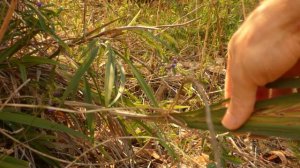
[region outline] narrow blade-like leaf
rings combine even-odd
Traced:
[[[88,48],[90,51],[90,52],[87,58],[84,62],[79,68],[76,72],[72,79],[71,80],[63,95],[62,101],[63,100],[65,100],[69,95],[71,93],[77,88],[82,77],[89,68],[96,57],[98,53],[99,47],[97,46],[92,45]]]
[[[107,107],[109,106],[112,95],[114,85],[115,77],[115,54],[109,44],[107,48],[108,49],[107,54],[108,58],[107,58],[105,74],[105,106]]]
[[[148,86],[148,85],[143,77],[136,67],[132,64],[133,63],[126,58],[124,56],[123,58],[130,67],[134,75],[138,81],[138,82],[140,85],[142,89],[145,93],[153,106],[158,107],[158,104],[155,97],[154,92],[150,86]]]
[[[78,131],[76,131],[63,125],[44,119],[39,118],[34,116],[22,113],[19,113],[2,111],[0,113],[0,120],[13,122],[39,128],[51,130],[55,131],[59,131],[64,132],[68,134],[73,136],[82,138],[86,138],[86,136],[82,133]]]

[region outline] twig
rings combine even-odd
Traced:
[[[116,139],[143,139],[141,138],[146,139],[146,138],[153,139],[158,139],[158,138],[147,136],[128,137],[124,137],[112,138],[98,144],[94,147],[86,151],[79,156],[73,161],[68,161],[52,156],[39,151],[23,143],[17,139],[13,137],[7,133],[6,134],[6,130],[0,128],[0,133],[2,134],[13,141],[24,147],[33,152],[37,154],[45,157],[59,162],[64,163],[71,165],[86,166],[95,166],[106,165],[104,164],[95,164],[97,163],[92,164],[80,163],[76,163],[76,162],[79,158],[83,156],[90,151],[100,146],[105,144],[106,143]]]
[[[187,76],[186,81],[192,82],[195,87],[196,91],[199,93],[201,98],[205,105],[206,122],[210,133],[212,148],[213,146],[214,156],[214,160],[215,158],[217,168],[221,168],[221,153],[219,145],[216,138],[216,134],[214,128],[213,121],[212,123],[211,115],[210,104],[208,96],[203,86],[197,81],[193,78],[192,77],[188,77]]]
[[[0,42],[1,44],[4,35],[8,27],[10,20],[12,19],[13,13],[16,7],[18,0],[12,0],[9,8],[7,12],[3,22],[0,29]]]
[[[85,40],[88,41],[95,38],[111,34],[115,33],[119,33],[123,31],[130,30],[159,30],[163,28],[170,28],[184,26],[191,23],[196,21],[200,19],[200,17],[195,19],[194,19],[184,23],[178,24],[167,25],[151,26],[144,26],[140,25],[136,26],[123,26],[119,27],[104,31],[96,35],[89,37],[89,38]]]
[[[180,18],[174,22],[173,23],[173,24],[177,23],[182,19],[191,14],[197,11],[204,6],[202,5],[198,7],[197,7],[191,11]],[[169,29],[171,27],[167,27],[167,28],[161,31],[160,33],[161,33]]]
[[[7,103],[8,105],[8,102],[12,99],[15,94],[19,92],[19,90],[23,88],[26,84],[30,82],[30,79],[28,79],[21,85],[12,93],[10,95],[6,100],[1,106],[0,108],[0,112],[6,105]]]
[[[192,20],[182,23],[178,24],[164,25],[155,26],[155,28],[167,28],[178,27],[185,26],[202,18],[199,17],[197,18],[196,18]]]
[[[112,138],[102,142],[89,149],[84,152],[70,163],[64,168],[67,168],[71,167],[74,163],[75,165],[77,160],[78,160],[85,155],[95,149],[101,146],[102,146],[107,143],[114,140],[119,140],[134,139],[150,139],[159,140],[158,138],[147,136],[136,136],[132,137],[127,136],[123,137]]]
[[[83,0],[84,9],[83,12],[83,39],[87,38],[86,37],[86,25],[87,27],[86,20],[87,6],[87,2],[86,1],[88,0]]]
[[[13,141],[28,149],[35,153],[36,153],[47,158],[51,158],[50,159],[64,163],[68,163],[67,164],[71,162],[67,161],[54,157],[39,151],[21,142],[13,137],[7,133],[6,132],[5,130],[0,128],[0,133],[2,134]]]
[[[245,21],[246,18],[246,13],[244,0],[241,0],[242,5],[243,17]]]
[[[103,108],[96,106],[94,106],[94,109],[85,111],[81,111],[69,109],[62,108],[49,106],[44,105],[40,105],[20,104],[11,104],[5,103],[7,104],[0,104],[1,105],[5,107],[5,106],[14,107],[33,108],[38,108],[51,110],[60,111],[67,113],[86,113],[84,114],[101,112],[104,113],[109,113],[113,115],[119,115],[125,117],[143,119],[154,119],[156,120],[162,118],[162,114],[165,114],[167,110],[162,109],[158,108],[146,107],[135,107],[115,108]],[[136,110],[138,109],[146,109],[159,111],[162,113],[160,114],[150,114],[152,115],[134,113],[127,110]],[[88,107],[93,107],[91,106],[85,106]]]
[[[202,66],[206,60],[207,56],[206,57],[207,45],[209,35],[209,31],[212,18],[210,17],[208,17],[208,19],[205,30],[205,36],[203,42],[202,51],[201,49],[201,54],[199,56],[199,60],[201,60],[200,65]],[[203,58],[204,57],[206,58]]]

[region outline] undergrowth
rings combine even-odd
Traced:
[[[222,90],[225,74],[226,46],[230,37],[251,10],[259,3],[246,0],[215,1],[157,0],[150,3],[119,1],[110,2],[106,0],[99,1],[47,0],[41,1],[25,0],[19,1],[0,44],[0,82],[1,156],[0,167],[177,167],[197,167],[214,166],[213,152],[208,131],[190,130],[183,125],[170,123],[167,119],[168,112],[175,111],[181,113],[202,108],[204,104],[192,84],[183,84],[187,77],[191,77],[203,85],[211,103],[223,100]],[[220,134],[218,138],[222,146],[223,153],[221,157],[223,166],[236,167],[259,165],[269,166],[275,164],[264,158],[252,157],[257,154],[251,146],[257,142],[246,137],[235,139],[229,134]],[[7,0],[0,2],[0,20],[1,26],[5,21],[5,17],[10,6]],[[152,117],[146,114],[156,114],[161,117]],[[271,147],[260,147],[255,149],[271,149]],[[280,144],[277,140],[273,145]]]

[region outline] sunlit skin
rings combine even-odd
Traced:
[[[300,76],[300,0],[266,0],[250,14],[246,20],[232,37],[228,46],[228,63],[227,74],[225,84],[225,98],[231,98],[228,109],[222,121],[222,125],[231,130],[235,130],[242,126],[252,114],[256,99],[262,99],[269,98],[284,94],[291,93],[292,90],[287,89],[275,90],[271,91],[263,87],[268,83],[273,81],[279,78],[291,76]]]

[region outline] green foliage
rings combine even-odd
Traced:
[[[10,112],[8,112],[4,110],[2,110],[0,114],[0,119],[4,121],[8,121],[13,122],[20,124],[24,124],[30,126],[40,128],[64,132],[73,136],[82,138],[86,138],[84,134],[80,133],[82,132],[75,131],[63,125],[53,122],[43,119],[29,115],[25,114]]]
[[[205,164],[195,161],[194,156],[198,156],[194,148],[185,148],[204,137],[194,140],[192,136],[183,138],[179,132],[189,132],[182,127],[166,124],[167,119],[178,124],[176,121],[185,121],[189,127],[206,129],[206,124],[204,119],[203,104],[199,101],[192,85],[179,91],[186,75],[191,75],[199,81],[207,81],[205,87],[210,94],[211,101],[215,103],[222,99],[222,93],[217,92],[223,85],[224,76],[219,72],[211,71],[208,66],[225,68],[224,63],[219,64],[215,61],[218,57],[224,60],[226,53],[226,43],[243,19],[243,12],[241,8],[241,1],[190,1],[162,0],[147,4],[126,3],[125,1],[83,1],[64,1],[52,0],[39,4],[35,1],[20,1],[14,17],[0,46],[0,77],[1,107],[0,119],[2,124],[1,129],[10,133],[14,140],[7,136],[1,139],[7,148],[13,148],[14,144],[25,143],[15,151],[15,156],[21,153],[25,158],[16,158],[4,154],[0,162],[0,167],[24,167],[34,163],[37,168],[47,164],[53,167],[72,167],[94,163],[99,167],[146,167],[151,161],[153,168],[161,164],[173,166],[180,163],[197,166]],[[295,127],[286,128],[287,135],[277,134],[270,123],[265,129],[260,129],[263,125],[256,125],[259,119],[257,116],[250,124],[256,130],[252,132],[262,135],[292,136],[290,131],[300,131]],[[217,130],[223,131],[219,121],[225,110],[214,105],[214,121]],[[6,3],[0,2],[0,24],[3,20],[7,9]],[[224,156],[223,161],[237,163],[244,162],[235,157]],[[250,11],[257,3],[245,0],[246,12]],[[281,100],[261,103],[257,106],[266,107]],[[286,126],[287,120],[277,126]],[[246,127],[240,131],[252,131]],[[39,150],[32,155],[32,149]],[[29,84],[21,85],[30,79]],[[275,118],[263,118],[271,121]],[[145,119],[155,120],[149,122]],[[205,146],[198,145],[200,149]]]
[[[88,54],[88,56],[81,66],[78,69],[71,80],[63,95],[62,100],[65,100],[70,94],[76,90],[82,78],[82,77],[85,73],[90,67],[93,62],[98,54],[99,47],[95,46],[96,45],[96,41],[94,41],[90,43],[86,50],[89,52],[84,52],[84,54]]]
[[[28,168],[29,166],[29,162],[22,160],[17,159],[13,157],[5,155],[1,155],[0,158],[0,166],[3,168],[17,168],[15,167],[22,168]]]
[[[115,80],[116,69],[116,65],[115,54],[110,45],[108,45],[107,58],[106,66],[105,70],[105,84],[104,88],[105,92],[105,106],[109,106],[111,99],[112,94]]]
[[[257,102],[255,107],[257,111],[242,128],[239,129],[235,132],[241,133],[245,133],[249,132],[253,135],[266,136],[273,136],[287,138],[295,139],[300,140],[300,135],[294,133],[300,131],[300,118],[298,117],[299,113],[297,109],[299,106],[300,94],[290,94],[292,95],[282,96],[266,100],[262,100]],[[197,110],[184,113],[174,114],[170,114],[175,118],[186,123],[189,127],[201,129],[207,129],[207,125],[205,121],[205,110],[206,109],[202,108]],[[212,118],[216,131],[224,132],[227,130],[221,125],[221,120],[227,110],[219,102],[211,106],[211,110]],[[281,111],[287,109],[284,114],[281,114]],[[290,83],[290,80],[286,81]]]

